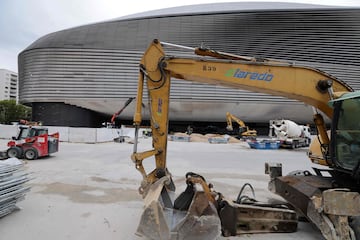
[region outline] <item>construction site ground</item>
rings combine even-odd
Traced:
[[[134,144],[110,142],[94,144],[72,143],[60,142],[60,151],[49,157],[26,162],[26,171],[30,172],[33,179],[29,183],[32,188],[26,195],[25,199],[17,204],[20,209],[0,219],[0,233],[1,239],[18,240],[22,239],[51,240],[96,240],[101,239],[112,240],[139,240],[146,239],[135,235],[136,230],[143,208],[143,201],[137,190],[141,181],[141,176],[130,159]],[[185,188],[184,176],[189,171],[203,175],[207,181],[213,183],[215,190],[222,193],[229,198],[235,199],[244,183],[249,183],[254,187],[257,200],[265,200],[278,197],[267,190],[268,176],[264,174],[264,162],[279,162],[283,164],[283,174],[300,169],[311,170],[312,165],[306,155],[306,149],[287,150],[283,149],[275,150],[260,150],[250,149],[246,142],[236,141],[230,141],[226,144],[211,144],[206,141],[198,141],[190,142],[168,142],[167,164],[177,187],[177,195]],[[283,240],[288,239],[323,239],[319,231],[309,223],[299,222],[298,231],[294,233],[249,234],[233,237],[223,237],[219,239],[254,239],[258,240],[273,239]],[[151,138],[140,138],[138,147],[139,151],[151,149]],[[152,170],[154,166],[153,158],[145,160],[144,164],[148,171]],[[6,149],[7,140],[2,139],[0,143],[0,150]]]

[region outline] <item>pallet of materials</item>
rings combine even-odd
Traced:
[[[209,139],[208,137],[208,142],[214,144],[227,144],[229,142],[229,138],[227,137],[210,137]]]
[[[188,136],[184,136],[170,135],[169,137],[170,141],[181,142],[190,142],[190,138],[192,137]]]
[[[279,149],[280,147],[280,141],[266,140],[250,140],[246,142],[249,144],[250,148],[257,149]]]
[[[25,171],[24,163],[20,160],[16,158],[10,158],[6,160],[0,161],[0,218],[6,216],[14,211],[19,209],[16,205],[18,202],[24,199],[27,192],[30,191],[30,187],[25,184],[30,180],[29,175]]]

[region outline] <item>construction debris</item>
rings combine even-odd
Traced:
[[[242,142],[242,141],[234,137],[228,135],[212,134],[206,134],[204,135],[196,133],[193,133],[189,135],[186,133],[176,132],[169,136],[169,140],[172,141],[180,141],[178,140],[183,139],[189,142],[202,142],[217,143],[221,141],[228,143],[237,143]]]
[[[28,174],[29,173],[24,172],[24,163],[16,158],[10,158],[6,160],[0,161],[0,218],[6,216],[14,211],[20,209],[16,205],[17,203],[25,198],[25,194],[30,190],[30,187],[24,184],[30,180]]]

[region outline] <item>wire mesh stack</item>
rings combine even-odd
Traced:
[[[5,216],[20,208],[16,207],[16,203],[24,199],[26,192],[30,191],[30,186],[27,186],[25,183],[29,181],[29,174],[25,172],[25,168],[23,162],[16,158],[10,158],[6,160],[0,161],[0,218]]]

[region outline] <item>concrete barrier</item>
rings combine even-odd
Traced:
[[[48,129],[50,134],[52,133],[59,132],[60,140],[60,141],[64,142],[68,142],[70,141],[69,134],[69,127],[47,126]]]
[[[112,128],[80,128],[70,127],[50,126],[46,126],[49,130],[50,135],[52,133],[59,132],[60,137],[60,141],[64,142],[85,143],[94,143],[109,142],[120,136],[126,136],[124,137],[134,138],[135,133],[135,129],[122,126],[122,127],[118,129]],[[16,136],[18,132],[18,126],[14,125],[4,125],[0,124],[0,139],[11,139],[13,135]],[[142,135],[142,131],[140,129],[139,133],[139,137],[143,136]]]
[[[18,127],[15,125],[6,125],[0,124],[0,139],[10,139],[14,136],[16,136],[18,131]]]

